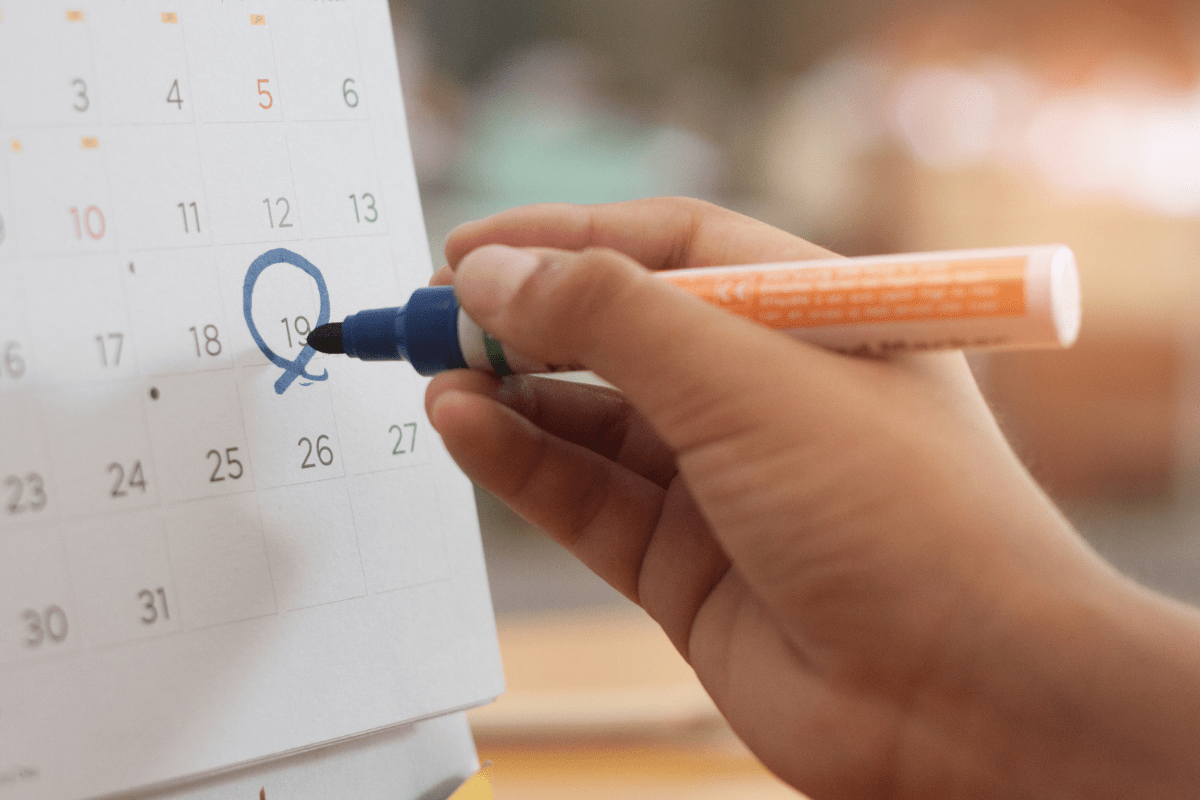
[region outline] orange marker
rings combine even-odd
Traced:
[[[1079,279],[1073,252],[1064,245],[872,257],[658,272],[665,280],[713,304],[757,322],[838,351],[869,355],[915,350],[1069,347],[1077,339],[1081,318]]]
[[[1053,246],[826,260],[657,272],[656,276],[727,311],[825,347],[856,355],[883,355],[906,351],[1067,347],[1074,343],[1080,326],[1080,288],[1074,255],[1068,247]],[[502,375],[580,370],[573,365],[548,365],[518,354],[488,334],[461,309],[451,286],[417,289],[406,306],[357,312],[339,323],[324,323],[308,334],[308,346],[322,353],[344,354],[364,360],[408,360],[421,375],[433,375],[449,369],[470,368]]]

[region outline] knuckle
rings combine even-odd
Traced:
[[[702,200],[697,198],[684,196],[667,196],[660,198],[662,202],[683,210],[697,212],[718,210],[723,211],[726,210],[710,202]]]
[[[608,248],[589,248],[550,265],[538,276],[542,284],[539,301],[544,311],[546,322],[560,332],[586,327],[607,315],[621,302],[622,296],[633,289],[640,277],[627,258]]]

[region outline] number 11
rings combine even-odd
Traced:
[[[186,234],[190,232],[188,224],[188,219],[186,211],[189,205],[193,212],[195,227],[197,233],[201,232],[200,223],[198,213],[198,207],[196,202],[186,203],[182,202],[176,205],[181,211],[185,233]]]

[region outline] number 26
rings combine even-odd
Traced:
[[[326,443],[329,439],[329,435],[321,435],[316,438],[315,447],[313,441],[307,437],[301,438],[297,444],[302,447],[308,445],[306,453],[301,465],[301,469],[314,468],[318,465],[311,460],[315,450],[317,459],[322,466],[330,466],[334,460],[334,454],[331,448]]]
[[[258,93],[260,97],[265,96],[266,100],[264,105],[264,101],[260,99],[259,106],[264,109],[270,109],[273,105],[273,96],[269,91],[263,88],[263,85],[269,83],[269,79],[258,79],[257,82]]]

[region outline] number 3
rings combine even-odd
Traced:
[[[90,100],[87,94],[87,86],[85,81],[81,79],[76,79],[72,81],[72,86],[77,89],[76,97],[77,99],[73,107],[78,112],[86,112],[90,106]]]
[[[264,109],[270,109],[273,105],[273,97],[269,91],[263,88],[264,84],[269,83],[269,79],[257,79],[258,94],[261,96],[266,95],[266,100],[265,105],[260,98],[259,106]]]

